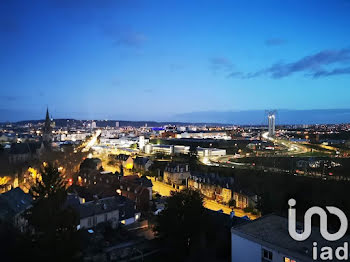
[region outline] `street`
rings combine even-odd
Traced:
[[[171,191],[172,191],[176,190],[169,185],[159,181],[154,181],[152,178],[153,187],[153,191],[157,192],[162,196],[170,196]],[[227,206],[216,202],[212,200],[204,199],[204,207],[208,209],[216,211],[221,210],[226,214],[230,214],[231,210],[232,209]],[[249,213],[245,213],[243,210],[235,208],[234,211],[236,216],[240,217],[247,216],[252,220],[257,218],[258,217]]]

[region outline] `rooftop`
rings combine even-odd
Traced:
[[[297,259],[304,261],[312,261],[312,252],[313,242],[317,242],[319,247],[326,246],[337,247],[341,245],[345,242],[350,242],[350,237],[348,234],[338,241],[332,242],[326,241],[321,235],[318,227],[313,227],[311,236],[306,241],[296,241],[290,237],[288,230],[288,219],[277,215],[272,214],[260,218],[248,223],[238,225],[232,228],[231,232],[242,237],[270,248],[278,251],[287,255],[290,255]]]
[[[80,217],[83,218],[92,216],[97,214],[101,214],[113,211],[114,210],[119,210],[119,211],[121,215],[120,216],[124,215],[124,218],[129,218],[134,216],[135,212],[134,206],[134,202],[122,196],[116,196],[114,197],[109,197],[101,199],[91,201],[80,205],[79,208]]]
[[[18,187],[0,195],[0,216],[6,218],[10,218],[15,215],[22,212],[31,206],[32,201],[32,197],[28,194],[24,193],[24,191],[20,188]]]

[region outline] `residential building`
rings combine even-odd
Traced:
[[[27,220],[23,217],[24,212],[31,207],[33,199],[29,194],[25,193],[21,188],[18,187],[0,195],[0,219],[11,223],[22,232],[24,232],[26,228],[27,224]]]
[[[25,142],[23,143],[15,143],[11,144],[11,148],[10,148],[8,156],[10,164],[14,164],[23,163],[36,159],[37,159],[40,153],[41,145],[40,143],[29,143]]]
[[[130,199],[136,203],[136,208],[139,210],[143,211],[147,211],[149,208],[149,201],[152,200],[152,188],[153,186],[151,181],[145,177],[138,178],[140,177],[137,176],[124,176],[126,177],[121,177],[120,182],[119,190],[121,195],[126,197]]]
[[[124,154],[120,154],[115,157],[118,162],[123,166],[123,168],[129,169],[133,169],[134,162],[133,158],[129,155]]]
[[[231,177],[222,177],[216,174],[208,174],[194,173],[188,178],[187,183],[188,187],[200,190],[201,193],[207,198],[222,203],[227,203],[232,198],[234,183],[234,179]]]
[[[190,175],[189,165],[188,164],[171,162],[165,167],[163,178],[165,182],[171,185],[175,188],[177,189],[181,189],[185,187],[186,186],[186,182]]]
[[[247,207],[256,207],[258,199],[257,195],[248,191],[242,190],[239,186],[234,183],[234,179],[231,177],[225,177],[210,173],[210,174],[193,173],[187,180],[187,187],[199,190],[207,198],[222,203],[226,204],[233,198],[236,202],[236,207],[243,209]]]
[[[110,196],[99,197],[100,194],[96,195],[94,192],[96,188],[90,188],[75,186],[69,187],[69,192],[67,197],[66,206],[69,206],[75,209],[79,214],[79,221],[76,229],[87,229],[92,228],[102,223],[110,223],[113,228],[116,228],[120,224],[128,225],[140,220],[140,212],[135,209],[135,202],[132,201],[123,196],[117,195],[114,190],[114,195],[106,194]]]
[[[337,241],[328,241],[323,238],[320,233],[319,227],[313,227],[311,236],[307,239],[303,241],[297,241],[290,237],[288,230],[288,219],[277,215],[267,215],[249,223],[245,223],[232,227],[231,232],[231,261],[235,262],[301,262],[324,261],[319,259],[313,260],[313,243],[316,242],[320,251],[320,249],[325,246],[329,246],[334,249],[345,244],[343,242],[349,242],[350,238],[348,235]],[[334,258],[330,261],[339,261]]]
[[[153,163],[153,161],[146,157],[139,157],[137,156],[134,160],[134,168],[138,170],[144,171],[148,171],[150,167]]]
[[[110,222],[113,228],[117,227],[119,220],[119,211],[120,207],[119,206],[120,202],[114,197],[109,197],[111,198],[106,198],[92,201],[79,205],[80,224],[79,222],[80,229],[92,228],[103,222]]]
[[[116,174],[109,172],[94,170],[90,170],[84,169],[79,172],[78,180],[78,184],[81,185],[87,185],[85,186],[100,184],[110,185],[114,186],[119,185],[120,181],[120,177]]]
[[[255,194],[250,192],[246,192],[241,190],[236,190],[238,191],[233,192],[233,199],[234,199],[236,203],[236,207],[239,208],[243,209],[248,207],[255,208],[258,202],[258,196]]]
[[[113,196],[117,193],[130,199],[134,201],[138,210],[144,211],[148,210],[149,206],[149,201],[152,200],[152,189],[153,185],[151,181],[145,177],[140,177],[136,175],[122,176],[109,172],[89,171],[85,171],[81,171],[78,177],[78,184],[87,187],[91,190],[95,190],[97,195],[109,196]]]

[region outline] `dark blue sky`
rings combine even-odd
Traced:
[[[271,109],[314,109],[349,108],[350,86],[350,0],[298,1],[179,1],[158,1],[86,0],[24,1],[0,0],[0,84],[1,88],[0,121],[37,118],[43,118],[48,104],[54,118],[67,117],[96,119],[171,120],[173,115],[190,112]]]

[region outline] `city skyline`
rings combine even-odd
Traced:
[[[350,1],[310,1],[306,3],[269,1],[269,5],[259,2],[203,1],[199,4],[178,1],[171,3],[135,1],[131,2],[107,1],[100,3],[93,1],[56,1],[46,2],[2,1],[0,28],[1,58],[0,68],[1,102],[1,121],[40,119],[48,105],[55,118],[104,119],[172,121],[185,114],[190,121],[196,122],[196,118],[189,116],[201,112],[233,112],[272,109],[306,110],[323,109],[348,109],[350,61],[350,37],[346,30],[350,25],[347,15],[350,8]],[[349,114],[345,112],[339,122],[349,122]]]
[[[350,18],[350,0],[264,0],[165,0],[0,0],[0,254],[3,261],[120,261],[221,261],[242,262],[281,261],[288,262],[337,261],[349,259],[350,231],[347,226],[350,215],[350,199],[346,197],[350,187]]]

